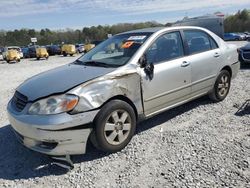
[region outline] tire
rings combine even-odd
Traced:
[[[70,54],[71,58],[74,54]]]
[[[133,136],[135,132],[136,128],[136,118],[134,110],[129,104],[123,101],[119,100],[114,100],[109,102],[102,107],[100,111],[97,115],[94,121],[94,129],[91,136],[91,141],[94,146],[103,151],[113,153],[121,150],[129,143]]]
[[[63,56],[66,57],[67,55],[67,53],[65,52],[63,52]]]
[[[214,85],[214,87],[210,94],[209,93],[209,97],[212,101],[217,102],[223,101],[225,99],[229,92],[231,84],[231,77],[230,73],[226,70],[222,70],[218,76]]]
[[[40,60],[39,56],[38,58],[37,56],[37,60]]]

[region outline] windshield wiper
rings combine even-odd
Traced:
[[[80,65],[84,64],[82,63],[84,62],[78,59],[77,60],[76,59],[74,63],[73,61],[74,64]]]
[[[117,65],[105,63],[103,62],[96,61],[92,60],[94,61],[86,61],[82,62],[84,65],[91,66],[106,67],[119,67]]]
[[[95,66],[106,67],[110,67],[109,64],[101,62],[95,61],[87,61],[82,63],[85,65],[90,66]]]
[[[74,64],[81,65],[91,66],[104,67],[119,67],[116,65],[110,64],[102,62],[92,60],[90,61],[84,61],[77,59],[74,63]]]

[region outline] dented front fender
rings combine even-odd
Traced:
[[[133,70],[128,70],[118,71],[95,79],[87,82],[75,88],[68,92],[68,93],[76,95],[80,98],[78,105],[75,107],[74,112],[81,112],[88,111],[99,108],[108,100],[117,96],[123,96],[129,99],[135,106],[138,114],[143,113],[143,107],[141,97],[141,91],[140,76],[135,69],[131,69]]]

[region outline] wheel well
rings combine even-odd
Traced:
[[[131,100],[125,96],[121,95],[116,95],[118,96],[115,96],[111,98],[102,105],[102,106],[106,104],[112,100],[120,100],[125,102],[129,104],[133,109],[135,113],[136,117],[137,120],[138,118],[138,114],[137,110],[135,106]]]
[[[232,71],[230,67],[229,66],[225,66],[222,70],[227,70],[230,74],[231,77],[232,75]]]

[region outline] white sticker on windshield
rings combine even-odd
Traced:
[[[142,40],[146,38],[146,36],[131,36],[126,40]]]

